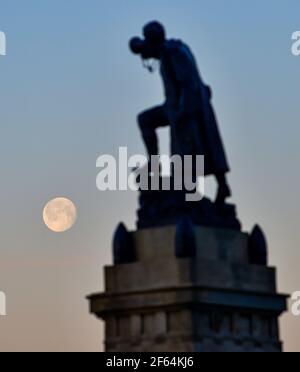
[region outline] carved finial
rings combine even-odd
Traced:
[[[253,230],[250,236],[249,243],[249,259],[251,264],[266,266],[267,266],[268,262],[268,248],[266,239],[265,235],[263,231],[259,225],[256,225]]]
[[[120,223],[115,233],[113,243],[113,252],[114,264],[119,264],[130,263],[135,261],[135,255],[134,246],[131,234],[128,232],[124,224]]]

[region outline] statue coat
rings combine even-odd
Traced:
[[[210,175],[220,173],[225,173],[229,171],[229,167],[214,111],[211,102],[211,91],[209,87],[203,83],[194,57],[188,46],[179,40],[167,40],[164,49],[161,59],[161,73],[164,84],[166,100],[165,107],[171,127],[172,141],[172,153],[183,155],[205,155],[205,175]]]

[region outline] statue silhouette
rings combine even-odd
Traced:
[[[130,40],[130,48],[133,53],[141,56],[145,66],[150,72],[154,72],[154,60],[160,61],[160,71],[164,85],[166,101],[163,105],[152,108],[138,115],[138,122],[149,157],[159,154],[158,141],[156,131],[159,127],[171,126],[171,149],[172,155],[205,155],[205,175],[215,175],[218,185],[216,203],[224,204],[226,199],[232,195],[226,177],[229,168],[213,108],[211,103],[212,93],[210,87],[204,84],[201,78],[196,61],[189,47],[180,40],[167,40],[164,26],[155,21],[146,25],[143,30],[144,39],[136,37]]]

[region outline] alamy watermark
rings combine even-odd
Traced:
[[[6,56],[6,34],[4,32],[0,31],[0,56]]]
[[[300,316],[300,291],[297,291],[292,294],[292,307],[291,309],[292,315],[297,317]]]
[[[4,292],[0,291],[0,317],[8,315],[7,314],[7,307],[6,294]]]
[[[171,156],[167,155],[162,155],[152,156],[150,160],[145,155],[137,155],[129,156],[127,147],[121,147],[117,158],[111,155],[102,155],[97,159],[96,166],[101,169],[98,174],[96,182],[97,188],[101,191],[150,191],[166,191],[170,190],[179,191],[185,191],[185,200],[193,202],[202,200],[204,196],[204,156],[200,155],[184,155],[186,156],[175,155]]]
[[[292,35],[292,41],[293,41],[291,49],[292,54],[297,57],[300,56],[300,31],[295,31]]]

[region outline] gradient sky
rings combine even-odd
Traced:
[[[162,101],[162,90],[158,74],[150,75],[141,66],[140,61],[129,53],[127,44],[130,37],[140,33],[144,22],[154,19],[164,22],[170,36],[181,38],[191,46],[197,58],[202,75],[214,90],[214,102],[232,170],[230,178],[239,215],[245,231],[251,230],[255,223],[261,224],[267,235],[270,247],[270,264],[278,267],[279,288],[284,294],[300,290],[299,211],[300,207],[299,144],[300,138],[299,113],[300,59],[291,55],[291,34],[300,28],[300,0],[254,0],[250,2],[235,0],[154,0],[150,1],[90,0],[0,0],[0,29],[7,34],[7,57],[0,57],[0,113],[1,123],[0,146],[1,189],[0,198],[0,290],[6,291],[8,303],[8,317],[0,319],[0,351],[97,351],[101,349],[102,335],[100,323],[89,314],[85,295],[102,289],[102,266],[111,263],[111,237],[116,226],[122,219],[130,229],[134,227],[137,195],[131,192],[103,193],[96,190],[96,158],[102,154],[116,154],[119,146],[128,146],[130,153],[143,153],[143,147],[135,122],[136,113]],[[78,207],[78,222],[72,230],[64,234],[53,234],[42,223],[42,209],[49,199],[58,196],[70,197]],[[287,351],[300,351],[300,319],[286,314],[282,319],[282,336]],[[167,131],[161,131],[162,147],[167,150]],[[210,196],[214,191],[214,183],[208,180],[207,187]]]

